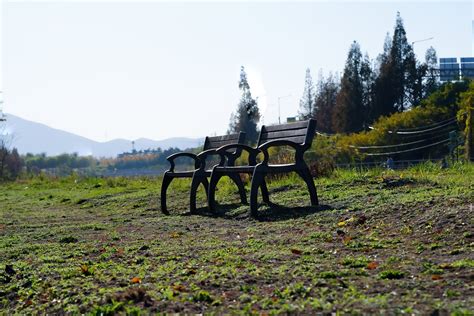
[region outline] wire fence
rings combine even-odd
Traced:
[[[430,144],[414,148],[410,149],[397,151],[380,153],[367,153],[364,155],[369,156],[390,156],[405,153],[417,151],[442,144],[447,143],[451,140],[449,138],[444,140]]]
[[[389,130],[386,132],[390,134],[407,135],[423,134],[425,133],[434,131],[450,125],[457,124],[457,121],[454,117],[447,122],[443,123],[433,124],[434,127],[426,128],[417,128],[413,130],[405,129],[407,130]],[[376,130],[377,129],[371,126],[370,126],[368,127],[372,130]]]
[[[423,130],[428,129],[439,126],[446,123],[451,123],[456,121],[458,120],[454,117],[438,122],[429,125],[413,128],[399,129],[398,131],[406,132],[411,131],[419,131]]]
[[[454,134],[454,138],[452,134],[458,131],[457,125],[458,123],[456,117],[453,117],[442,121],[427,125],[414,128],[391,130],[387,131],[387,133],[398,137],[392,140],[394,141],[398,140],[398,143],[387,145],[371,145],[363,146],[349,145],[349,147],[368,157],[385,156],[390,156],[414,152],[418,152],[424,149],[439,146],[445,146],[449,143],[453,144],[460,143],[461,138]],[[335,136],[335,134],[324,133],[320,131],[316,131],[316,134],[327,137]],[[375,127],[369,126],[370,129],[375,130]],[[407,148],[407,147],[415,146],[411,148]],[[384,149],[386,151],[379,152]]]
[[[360,162],[344,163],[340,163],[335,165],[336,168],[345,169],[360,169],[383,168],[389,168],[387,162],[383,161],[378,161],[374,162]],[[391,164],[390,169],[404,169],[412,167],[421,164],[430,162],[439,164],[441,166],[443,162],[442,158],[437,159],[426,159],[404,160],[394,160]]]

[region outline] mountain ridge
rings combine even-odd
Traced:
[[[11,146],[17,148],[20,154],[30,153],[35,154],[45,153],[51,156],[66,153],[77,153],[80,155],[91,155],[95,157],[114,157],[121,153],[132,150],[132,140],[118,138],[103,142],[96,141],[76,134],[59,129],[51,127],[45,124],[27,120],[12,114],[6,114],[5,131],[3,132]],[[187,148],[192,148],[200,146],[203,142],[203,138],[194,138],[178,137],[156,140],[142,137],[134,140],[134,149],[139,150],[153,149],[160,148],[164,150],[172,147],[176,147],[183,150]]]

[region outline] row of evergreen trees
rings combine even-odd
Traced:
[[[310,70],[306,70],[306,76],[304,94],[300,101],[299,115],[302,120],[311,117],[318,119],[318,129],[326,132],[349,133],[363,130],[380,117],[403,111],[418,105],[420,101],[436,89],[439,83],[436,75],[437,61],[436,51],[431,47],[426,51],[425,62],[421,63],[416,59],[413,49],[413,45],[408,42],[402,19],[398,12],[393,37],[386,36],[383,53],[378,56],[373,62],[366,53],[363,57],[359,43],[354,41],[350,47],[342,76],[340,79],[335,75],[330,74],[327,78],[320,76],[317,86],[313,86]]]
[[[8,149],[4,142],[0,139],[0,182],[4,180],[9,180],[16,179],[20,173],[22,165],[21,158],[16,148],[11,149],[13,150]]]
[[[437,64],[436,51],[431,47],[427,50],[424,63],[417,61],[413,49],[413,45],[408,42],[401,15],[397,13],[394,33],[391,38],[387,32],[383,52],[375,60],[371,60],[367,54],[363,55],[359,44],[355,41],[351,44],[342,76],[331,73],[326,77],[320,75],[317,84],[313,83],[310,70],[306,69],[305,85],[303,95],[300,101],[299,114],[300,119],[316,118],[318,122],[318,130],[329,133],[348,133],[357,132],[365,129],[380,117],[404,111],[419,104],[421,100],[434,91],[439,85],[436,72]],[[239,85],[242,95],[236,112],[232,114],[228,132],[232,133],[245,130],[250,140],[255,141],[257,136],[257,125],[260,119],[260,115],[257,102],[252,97],[244,68],[242,66]]]

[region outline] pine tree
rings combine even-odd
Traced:
[[[313,117],[314,113],[315,93],[315,89],[309,68],[307,68],[305,78],[305,85],[303,95],[300,101],[300,105],[298,113],[300,120],[305,120],[311,117]]]
[[[379,65],[379,69],[374,86],[374,102],[371,114],[371,121],[375,121],[378,117],[389,115],[395,112],[401,112],[418,103],[421,98],[420,90],[423,74],[423,68],[418,65],[412,47],[408,42],[402,19],[398,11],[394,31],[391,43],[388,43],[387,36],[384,45],[384,53],[378,59]]]
[[[355,40],[351,45],[341,81],[341,88],[337,96],[336,106],[334,110],[333,121],[333,127],[336,132],[343,132],[345,133],[358,131],[362,129],[364,124],[364,117],[365,109],[363,101],[364,88],[363,85],[363,80],[361,76],[363,63],[361,50],[359,45]]]
[[[427,97],[439,87],[439,80],[436,71],[438,67],[437,55],[436,50],[432,47],[427,49],[425,56],[425,60],[427,77],[424,86],[424,97]]]
[[[363,104],[365,108],[364,113],[363,128],[367,128],[371,122],[370,114],[373,107],[375,98],[374,94],[375,76],[375,71],[373,70],[372,63],[367,53],[366,53],[362,62],[360,74],[362,80],[363,92]]]
[[[239,88],[242,93],[236,112],[231,114],[231,115],[228,133],[237,133],[241,131],[246,132],[247,138],[250,142],[255,143],[258,135],[257,129],[257,125],[260,119],[260,114],[256,100],[252,98],[249,85],[244,67],[242,65],[240,75]]]
[[[382,65],[388,62],[390,57],[390,53],[392,45],[392,39],[389,32],[387,32],[384,40],[383,51],[377,58],[377,64],[378,62],[376,69],[380,69]]]
[[[402,19],[399,12],[397,13],[396,23],[390,53],[390,57],[389,61],[392,65],[393,84],[392,89],[394,90],[396,98],[394,106],[397,111],[402,112],[410,107],[413,101],[413,91],[416,79],[416,61],[412,46],[408,42]]]
[[[420,64],[416,59],[414,52],[412,51],[407,58],[405,62],[406,88],[405,87],[406,105],[403,110],[416,106],[420,103],[423,97],[423,79],[426,73],[426,64]]]
[[[9,178],[11,179],[15,179],[19,176],[21,169],[22,165],[22,161],[20,156],[16,148],[13,148],[6,158],[5,163],[6,168],[9,174]]]
[[[326,78],[320,73],[317,85],[317,92],[315,100],[315,117],[317,121],[318,129],[319,130],[326,133],[333,133],[334,131],[332,125],[332,119],[338,93],[340,89],[338,74],[334,75],[330,72],[327,78]]]
[[[396,112],[398,110],[395,108],[396,94],[392,89],[392,85],[396,83],[394,83],[394,77],[392,74],[392,68],[393,64],[389,62],[383,62],[380,66],[374,85],[374,99],[373,106],[370,112],[370,121],[373,122],[381,116],[386,116]]]
[[[388,32],[385,37],[383,48],[383,53],[378,56],[377,60],[375,79],[373,86],[373,98],[371,107],[369,111],[369,122],[373,122],[381,116],[390,114],[396,112],[394,106],[395,100],[394,94],[391,88],[393,78],[392,71],[392,64],[390,61],[390,53],[392,49],[392,40]]]
[[[6,163],[6,162],[9,152],[5,145],[2,143],[0,145],[0,180],[3,180],[5,175]]]

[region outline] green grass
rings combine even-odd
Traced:
[[[261,205],[259,221],[248,216],[248,205],[239,205],[239,198],[231,182],[223,179],[218,188],[219,211],[215,214],[206,211],[203,189],[198,194],[200,208],[197,215],[188,214],[188,180],[175,180],[169,190],[168,203],[172,215],[164,216],[158,208],[161,179],[77,178],[50,179],[43,177],[0,184],[0,314],[59,313],[82,313],[94,315],[110,315],[118,313],[134,315],[151,312],[273,314],[283,313],[430,314],[435,312],[458,315],[471,314],[474,304],[472,293],[474,222],[470,207],[474,200],[474,166],[459,164],[443,171],[431,164],[401,171],[370,170],[362,172],[338,170],[330,177],[315,180],[320,198],[320,208],[309,207],[309,197],[302,180],[293,175],[269,182],[272,206]]]

